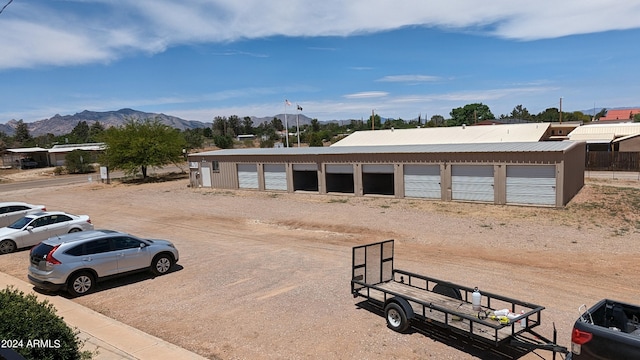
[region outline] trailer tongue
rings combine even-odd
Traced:
[[[404,332],[410,328],[430,334],[438,333],[435,337],[442,338],[444,334],[463,335],[468,342],[472,342],[475,351],[489,351],[506,359],[520,357],[524,354],[537,350],[547,350],[552,352],[555,360],[557,352],[563,356],[569,353],[567,348],[556,344],[556,331],[554,325],[553,340],[548,339],[533,330],[541,324],[541,313],[544,307],[530,303],[483,291],[480,293],[477,289],[394,268],[394,239],[355,247],[352,250],[352,269],[351,292],[355,298],[361,297],[365,298],[365,303],[383,311],[388,325],[393,331]]]

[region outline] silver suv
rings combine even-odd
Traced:
[[[36,288],[52,292],[65,288],[72,296],[78,296],[86,294],[93,290],[97,281],[107,277],[125,273],[143,270],[150,270],[156,275],[166,274],[179,259],[179,252],[172,243],[166,240],[152,239],[143,239],[129,234],[111,230],[92,230],[72,233],[50,238],[32,248],[29,258],[30,262],[28,273],[29,280]]]

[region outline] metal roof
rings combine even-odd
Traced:
[[[575,129],[571,132],[568,135],[571,140],[587,140],[591,142],[599,141],[604,142],[610,141],[616,138],[631,135],[640,134],[640,123],[618,123],[614,124],[591,124],[580,126]]]
[[[18,153],[25,153],[42,152],[46,152],[49,150],[48,149],[37,147],[32,147],[30,148],[23,148],[5,149],[9,152]]]
[[[529,123],[527,124],[485,125],[469,126],[425,128],[409,129],[390,129],[380,130],[358,131],[335,143],[330,147],[349,146],[401,145],[470,143],[528,142],[537,142],[542,139],[550,125],[549,123]]]
[[[316,155],[339,154],[366,153],[458,153],[462,152],[471,153],[512,152],[562,152],[576,145],[576,141],[553,141],[549,142],[529,142],[457,144],[400,145],[378,146],[350,146],[328,147],[272,148],[259,148],[231,149],[219,150],[190,154],[189,157],[200,156],[252,156],[297,155]]]
[[[73,144],[55,145],[53,148],[49,149],[49,153],[70,152],[75,150],[94,151],[106,150],[106,144],[102,143],[89,143],[87,144]]]

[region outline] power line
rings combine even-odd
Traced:
[[[0,15],[8,5],[12,3],[13,0],[9,0],[0,10]]]

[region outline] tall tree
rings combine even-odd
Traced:
[[[488,106],[481,103],[474,103],[472,104],[468,104],[463,107],[454,109],[450,112],[451,118],[450,124],[453,126],[459,126],[464,124],[469,125],[486,120],[495,119],[495,116],[491,112]]]
[[[184,138],[178,130],[163,124],[156,118],[155,119],[135,120],[129,119],[124,126],[108,128],[103,134],[102,138],[107,147],[101,162],[113,169],[122,169],[127,174],[136,174],[141,171],[143,178],[147,177],[147,167],[161,167],[165,165],[182,161],[182,151],[186,145]]]
[[[524,106],[520,104],[516,106],[515,106],[511,113],[510,112],[510,117],[514,119],[531,120],[533,119],[533,116],[529,112]]]
[[[89,126],[86,121],[79,121],[70,134],[71,142],[74,143],[84,143],[88,142],[89,138],[90,130]]]
[[[103,125],[100,122],[96,121],[89,126],[89,135],[88,142],[96,142],[97,140],[104,131],[105,129]]]
[[[17,121],[14,138],[14,142],[15,142],[17,146],[22,146],[27,145],[28,142],[32,140],[32,138],[30,134],[26,123],[24,123],[22,119]]]
[[[242,133],[245,134],[254,134],[253,125],[253,121],[250,116],[245,116],[243,119],[241,129],[242,127]]]

